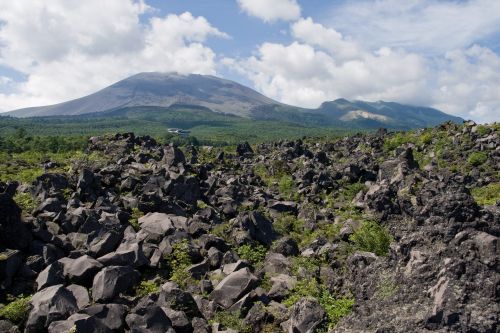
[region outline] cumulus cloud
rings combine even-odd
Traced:
[[[15,93],[0,94],[0,109],[7,110],[29,106],[47,104],[80,97],[135,73],[145,71],[157,71],[187,73],[215,74],[215,53],[203,43],[211,36],[224,38],[228,36],[214,27],[204,17],[195,17],[189,12],[178,15],[168,15],[164,17],[154,17],[142,24],[139,17],[151,9],[143,1],[125,0],[108,0],[104,2],[99,0],[76,1],[56,0],[47,1],[20,0],[1,3],[0,8],[0,65],[9,67],[26,75],[28,80],[15,84]]]
[[[270,22],[280,20],[288,21],[297,19],[300,17],[301,9],[296,0],[237,0],[241,9],[249,15],[254,16],[263,20],[266,22]]]
[[[487,48],[477,46],[448,52],[445,57],[431,58],[399,48],[382,47],[375,50],[360,47],[358,43],[344,37],[334,29],[325,27],[309,18],[296,21],[291,27],[292,34],[297,40],[287,45],[272,43],[261,44],[253,56],[240,59],[223,59],[224,64],[250,79],[258,90],[269,96],[285,103],[307,107],[318,107],[322,102],[339,98],[374,101],[379,100],[393,101],[415,105],[433,106],[449,113],[482,121],[494,121],[500,119],[500,57]]]
[[[447,0],[443,1],[433,0],[408,0],[404,1],[396,0],[359,0],[353,1],[340,2],[332,8],[330,17],[335,19],[325,19],[322,23],[363,41],[364,45],[377,49],[381,45],[392,47],[403,47],[408,50],[412,50],[428,54],[442,54],[450,50],[469,47],[477,41],[488,37],[497,32],[500,25],[500,1],[482,0],[471,0],[463,1]]]
[[[425,86],[427,70],[422,58],[416,55],[388,48],[382,48],[374,52],[362,51],[357,44],[345,38],[333,29],[328,29],[309,18],[294,23],[291,28],[293,36],[299,40],[287,45],[272,43],[264,43],[258,49],[256,55],[245,59],[233,60],[225,60],[225,63],[251,79],[257,88],[272,97],[286,103],[308,107],[316,107],[325,101],[342,97],[352,99],[391,99],[396,98],[402,102],[413,103],[417,102],[417,92]]]

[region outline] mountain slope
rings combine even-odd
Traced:
[[[252,108],[262,105],[281,104],[249,88],[235,82],[211,76],[191,74],[187,75],[156,73],[140,73],[116,83],[93,94],[75,100],[53,105],[28,108],[12,111],[9,115],[20,117],[49,116],[58,115],[79,115],[107,111],[119,108],[138,106],[149,106],[168,107],[175,104],[187,104],[207,107],[216,112],[228,113],[243,116],[247,116]]]
[[[147,107],[144,111],[153,112],[156,107],[158,112],[170,112],[172,108],[177,111],[179,104],[186,110],[202,108],[226,116],[236,116],[247,119],[277,121],[317,127],[375,128],[382,127],[397,129],[407,129],[434,126],[446,121],[461,123],[462,119],[431,108],[412,106],[389,102],[376,102],[350,101],[343,99],[323,103],[318,109],[308,109],[282,104],[238,83],[212,76],[153,73],[141,73],[118,82],[93,94],[60,104],[16,110],[6,114],[11,116],[22,117],[71,116],[92,114],[103,118],[134,107]],[[209,118],[213,116],[205,112]]]

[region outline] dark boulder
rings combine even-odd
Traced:
[[[92,292],[92,297],[95,302],[103,301],[107,301],[111,300],[117,296],[122,292],[124,292],[130,289],[137,284],[140,278],[140,274],[132,268],[128,266],[109,266],[101,270],[95,277],[93,281]]]

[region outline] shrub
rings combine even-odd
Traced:
[[[283,302],[287,307],[291,307],[299,300],[304,297],[312,297],[316,298],[325,311],[327,316],[327,324],[328,330],[333,329],[340,319],[350,313],[354,304],[354,298],[345,296],[338,298],[334,297],[324,285],[320,284],[314,279],[303,279],[298,281],[298,283]]]
[[[25,297],[20,297],[11,302],[4,307],[0,309],[0,316],[13,322],[14,323],[19,324],[25,321],[27,317],[30,307],[29,302],[30,304],[31,296],[27,296]]]
[[[245,245],[240,246],[237,250],[238,255],[243,259],[248,260],[252,265],[256,265],[260,264],[264,260],[267,253],[267,249],[264,246],[260,245],[252,246],[248,244],[243,244]]]
[[[159,291],[159,286],[153,281],[144,280],[140,282],[139,286],[136,287],[136,295],[140,297],[142,297],[155,293]]]
[[[289,175],[283,175],[279,180],[279,191],[282,196],[287,199],[297,199],[298,194],[295,190],[295,184],[293,178]]]
[[[30,213],[35,209],[37,208],[38,204],[38,203],[31,195],[31,194],[23,192],[17,192],[15,196],[14,195],[14,199],[19,206],[22,210],[22,211],[26,213]]]
[[[132,212],[130,217],[129,220],[130,225],[137,231],[140,229],[140,224],[139,226],[138,219],[143,216],[144,216],[144,213],[142,212],[137,208],[132,208]]]
[[[324,309],[326,313],[328,320],[327,326],[329,331],[333,329],[341,318],[348,315],[351,311],[355,303],[354,298],[345,296],[340,298],[336,298],[326,289],[324,287],[318,300],[320,304]]]
[[[384,256],[388,253],[390,242],[393,240],[386,228],[375,221],[367,220],[362,223],[361,227],[352,234],[349,239],[353,244],[355,250],[365,251],[374,253],[379,256]]]
[[[468,163],[473,166],[478,166],[483,164],[487,161],[488,157],[488,156],[486,153],[482,152],[474,152],[470,154],[468,158]]]
[[[169,265],[170,269],[170,280],[178,284],[181,288],[185,288],[192,279],[191,275],[187,272],[187,268],[192,265],[191,257],[189,253],[189,244],[187,240],[184,240],[173,245],[172,253],[171,253],[165,257]]]
[[[249,333],[252,331],[250,326],[245,323],[243,317],[242,319],[240,311],[220,311],[216,312],[212,320],[210,320],[210,324],[218,323],[222,325],[223,327],[235,330],[241,333]]]
[[[492,205],[496,204],[496,202],[500,200],[500,183],[492,183],[486,186],[472,189],[471,193],[475,200],[479,205]]]

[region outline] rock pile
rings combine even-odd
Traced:
[[[332,140],[303,140],[275,142],[252,147],[244,142],[233,152],[207,148],[161,146],[151,137],[129,134],[90,138],[89,152],[101,152],[107,159],[76,166],[71,174],[45,173],[28,186],[15,183],[0,184],[0,302],[6,304],[14,297],[31,295],[25,315],[18,318],[5,311],[12,303],[0,309],[0,332],[198,332],[368,332],[495,332],[499,331],[499,266],[500,204],[479,205],[470,190],[498,185],[500,158],[498,125],[480,127],[470,122],[460,126],[450,124],[413,134],[410,141],[402,134],[389,134],[384,131]],[[22,211],[15,200],[16,192],[28,193],[37,206],[33,211]],[[485,158],[476,163],[479,154]]]

